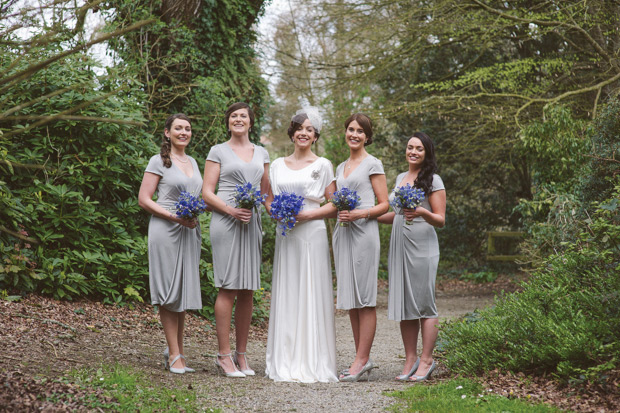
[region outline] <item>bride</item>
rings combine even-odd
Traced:
[[[298,215],[295,227],[284,237],[278,230],[276,241],[272,285],[272,292],[266,358],[266,375],[273,380],[310,383],[315,382],[336,382],[336,354],[332,280],[328,240],[324,218],[333,213],[333,207],[328,203],[321,207],[322,203],[331,196],[335,189],[332,162],[313,153],[312,146],[319,138],[321,126],[321,118],[316,108],[310,107],[298,111],[291,121],[287,133],[294,145],[294,154],[274,160],[270,168],[271,191],[267,200],[269,210],[274,196],[282,192],[292,192],[305,198],[303,209]]]

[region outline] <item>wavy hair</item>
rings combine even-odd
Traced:
[[[164,165],[166,168],[170,168],[172,166],[172,162],[170,157],[171,149],[171,143],[169,138],[165,136],[165,133],[164,133],[160,150],[160,154]],[[178,113],[169,116],[165,121],[164,130],[170,130],[175,119],[180,119],[185,120],[191,124],[191,122],[188,116],[182,113]]]
[[[427,198],[431,192],[433,177],[437,170],[437,165],[436,160],[434,143],[428,135],[422,132],[415,132],[408,140],[414,137],[419,139],[423,144],[425,152],[425,158],[420,171],[414,183],[415,186],[423,190]]]

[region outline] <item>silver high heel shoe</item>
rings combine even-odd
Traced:
[[[235,349],[234,362],[237,367],[238,367],[241,372],[247,376],[253,376],[255,375],[255,371],[250,368],[246,354],[246,352],[237,352]],[[240,355],[244,356],[247,368],[248,369],[241,369],[238,359],[238,355],[239,357]]]
[[[420,362],[420,357],[418,357],[412,368],[408,374],[402,374],[396,377],[395,380],[400,381],[405,381],[409,379],[417,370],[419,366]]]
[[[185,368],[178,368],[172,367],[178,360],[182,358],[183,357],[179,354],[171,361],[173,362],[169,362],[169,358],[164,355],[165,357],[165,368],[171,372],[171,373],[180,374],[184,374],[185,372]]]
[[[245,378],[246,376],[243,372],[239,371],[236,366],[232,357],[232,353],[224,354],[217,353],[217,357],[215,363],[218,368],[218,374],[220,370],[227,376],[225,377],[238,378]],[[226,357],[230,358],[232,365],[235,370],[231,372],[226,372],[223,367],[219,362],[219,359]]]
[[[431,365],[429,369],[425,375],[423,376],[412,375],[410,379],[411,381],[416,382],[426,381],[426,380],[430,379],[432,373],[436,367],[437,366],[434,360],[433,360]]]
[[[165,363],[166,369],[168,369],[169,351],[169,347],[168,347],[164,350],[163,354],[165,359]],[[183,370],[187,373],[194,373],[195,371],[195,369],[185,366]],[[186,358],[181,353],[181,358],[184,360],[186,360]]]
[[[368,378],[369,380],[371,370],[375,368],[378,368],[377,364],[376,366],[370,359],[368,361],[361,370],[357,374],[353,375],[349,374],[344,376],[344,377],[339,378],[339,381],[344,382],[355,382],[359,381],[363,374],[367,373],[368,374]]]

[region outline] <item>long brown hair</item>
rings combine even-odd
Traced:
[[[171,150],[171,143],[169,138],[165,136],[165,133],[164,133],[161,146],[160,153],[163,163],[166,168],[171,168],[172,164],[170,156]],[[180,119],[185,120],[191,124],[191,122],[188,116],[182,113],[178,113],[169,116],[165,122],[164,130],[170,130],[175,119]]]

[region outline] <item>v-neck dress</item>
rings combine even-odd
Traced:
[[[380,244],[378,224],[376,219],[367,219],[363,218],[351,222],[346,226],[340,226],[338,222],[334,229],[332,241],[337,279],[337,308],[345,310],[376,306],[377,288],[377,278],[380,255]],[[372,155],[368,155],[345,179],[344,175],[345,161],[339,165],[336,172],[336,180],[338,191],[344,187],[357,192],[361,199],[358,209],[368,209],[374,207],[376,198],[370,177],[377,174],[385,175],[381,161]]]
[[[328,238],[324,219],[299,222],[284,236],[277,230],[273,268],[272,289],[266,357],[266,376],[273,380],[308,383],[317,382],[336,382],[336,352],[333,289]],[[333,180],[333,168],[331,162],[324,158],[319,158],[309,165],[299,170],[289,169],[281,157],[271,163],[270,178],[273,195],[286,191],[305,197],[303,210],[317,209],[324,201],[325,190]]]
[[[201,248],[201,230],[199,225],[192,229],[166,219],[151,215],[148,231],[149,276],[152,305],[159,305],[170,311],[179,312],[191,309],[202,309],[199,273],[199,264]],[[183,190],[199,197],[202,186],[202,180],[199,168],[195,160],[189,157],[193,170],[193,174],[190,178],[179,168],[173,162],[170,168],[165,167],[160,155],[155,155],[149,161],[146,171],[161,176],[157,189],[157,203],[174,214],[174,206]]]
[[[211,218],[210,231],[215,287],[229,289],[256,290],[260,288],[260,276],[262,241],[262,226],[260,210],[260,205],[258,211],[254,211],[249,223],[245,224],[229,215],[214,211]],[[236,185],[243,185],[249,182],[256,188],[260,188],[261,182],[265,169],[264,165],[270,162],[267,150],[254,144],[254,153],[250,162],[246,162],[239,157],[227,143],[212,146],[206,159],[220,164],[220,174],[218,183],[217,196],[227,204],[234,207],[235,203],[233,198]]]
[[[435,284],[439,258],[439,246],[435,228],[421,217],[415,218],[411,224],[406,224],[402,210],[394,208],[396,214],[393,221],[388,258],[389,288],[388,299],[388,319],[398,321],[438,317],[435,301]],[[439,175],[434,174],[430,193],[446,189]],[[391,203],[394,199],[396,187],[401,186],[401,182],[407,172],[398,175],[396,185],[389,198]],[[421,202],[421,207],[433,211],[427,197]]]

